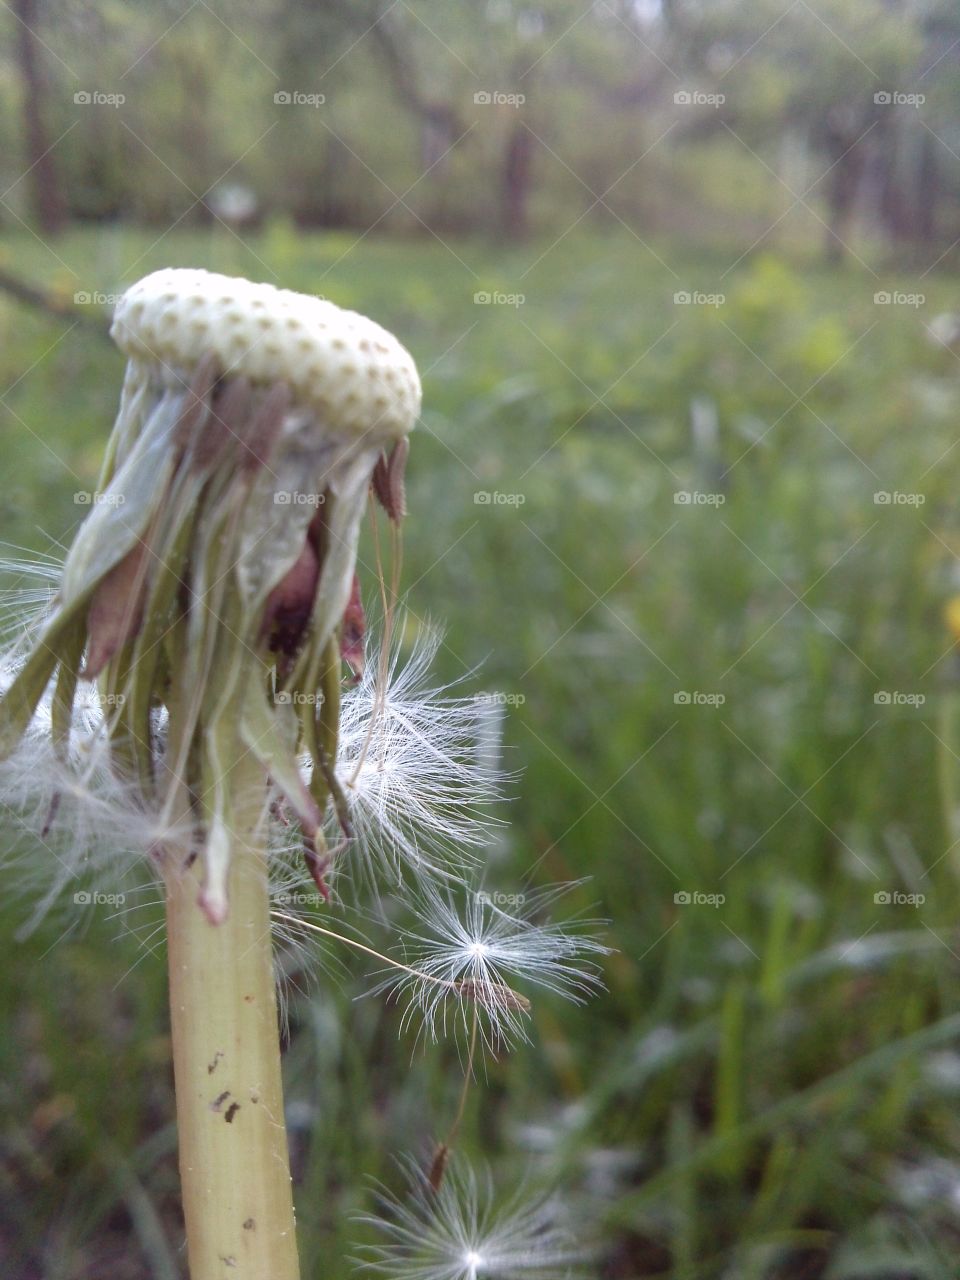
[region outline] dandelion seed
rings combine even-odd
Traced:
[[[531,1010],[530,999],[514,989],[514,983],[527,984],[581,1003],[601,985],[597,959],[610,951],[593,934],[602,922],[579,919],[562,923],[537,923],[537,919],[575,885],[544,889],[526,894],[513,914],[498,906],[494,896],[482,890],[468,890],[461,906],[451,890],[427,882],[419,887],[413,900],[416,918],[422,930],[405,931],[404,956],[414,973],[407,972],[384,980],[376,990],[387,990],[407,998],[404,1026],[420,1019],[423,1033],[436,1040],[451,1028],[472,1035],[474,1009],[483,1015],[481,1029],[486,1045],[493,1050],[527,1038],[527,1017]]]
[[[474,862],[470,852],[490,842],[501,824],[490,814],[490,806],[501,799],[506,776],[491,765],[484,749],[490,733],[487,708],[472,698],[453,694],[450,686],[433,686],[429,672],[443,638],[437,630],[425,626],[418,632],[410,656],[401,663],[401,644],[397,641],[383,663],[378,654],[365,663],[361,682],[342,696],[336,773],[348,802],[354,835],[349,857],[360,862],[372,879],[382,870],[397,884],[405,873],[456,876]]]
[[[400,1280],[567,1280],[580,1272],[589,1255],[563,1224],[566,1215],[557,1200],[551,1195],[530,1195],[521,1188],[509,1201],[497,1206],[489,1177],[481,1179],[455,1159],[438,1192],[412,1161],[406,1165],[407,1193],[403,1199],[381,1188],[378,1192],[378,1212],[358,1219],[376,1232],[380,1242],[360,1247],[358,1265],[364,1270]]]

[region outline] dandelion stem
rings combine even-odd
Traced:
[[[230,912],[222,924],[212,925],[197,904],[201,881],[197,859],[184,871],[167,873],[167,911],[171,1012],[182,1188],[191,1280],[222,1280],[225,1275],[241,1280],[298,1280],[299,1271],[283,1106],[277,1014],[273,976],[266,863],[256,808],[265,791],[263,773],[251,756],[237,761],[235,782],[238,810],[231,822]]]
[[[478,1040],[479,1018],[479,1012],[475,1003],[473,1011],[470,1042],[463,1084],[456,1113],[445,1140],[443,1146],[449,1149],[452,1145],[459,1131],[464,1115],[469,1092],[473,1079],[475,1057]]]

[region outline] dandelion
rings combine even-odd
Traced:
[[[537,919],[575,886],[548,887],[522,895],[506,895],[516,900],[515,909],[507,910],[497,902],[502,897],[477,888],[465,894],[461,906],[451,889],[425,882],[412,900],[419,929],[404,932],[404,958],[410,968],[386,979],[378,987],[406,998],[405,1024],[420,1018],[425,1034],[435,1039],[447,1033],[450,1022],[475,1039],[475,1014],[483,1014],[479,1029],[487,1046],[494,1050],[528,1038],[527,1021],[532,1002],[514,984],[528,985],[581,1003],[601,985],[597,959],[610,951],[593,933],[601,922],[583,919],[560,923],[537,923]]]
[[[0,752],[8,793],[27,814],[48,798],[30,793],[27,770],[53,760],[50,824],[114,817],[135,829],[140,810],[154,826],[153,858],[164,882],[181,1175],[191,1275],[202,1280],[243,1264],[244,1274],[294,1280],[298,1273],[279,1064],[266,848],[271,791],[279,792],[300,826],[306,862],[320,889],[325,887],[324,812],[331,801],[349,827],[336,774],[341,634],[348,650],[356,643],[355,564],[360,524],[371,484],[394,521],[402,514],[405,438],[419,414],[420,383],[410,355],[380,325],[319,299],[199,271],[171,270],[153,273],[127,291],[118,305],[111,333],[129,359],[121,402],[96,495],[65,560],[52,608],[20,644],[10,664],[0,707]],[[305,781],[299,766],[304,750],[314,766]],[[84,710],[94,686],[100,706]]]
[[[479,1180],[470,1168],[454,1165],[438,1191],[413,1162],[406,1165],[407,1193],[402,1199],[381,1188],[378,1195],[378,1213],[358,1219],[377,1233],[380,1243],[363,1246],[358,1261],[362,1269],[398,1280],[562,1280],[579,1273],[588,1255],[563,1224],[569,1218],[553,1195],[530,1196],[522,1189],[502,1205],[497,1205],[489,1176]]]
[[[515,983],[582,1000],[599,985],[598,959],[608,950],[593,936],[593,921],[539,922],[564,890],[530,892],[508,912],[499,896],[469,889],[462,915],[455,899],[499,825],[489,812],[505,778],[490,762],[490,707],[429,678],[441,634],[425,626],[407,649],[408,623],[394,616],[408,435],[419,412],[420,384],[409,353],[377,324],[325,301],[200,271],[168,269],[144,278],[122,297],[110,332],[129,359],[120,405],[97,492],[65,560],[9,561],[16,587],[0,595],[9,617],[0,630],[0,805],[19,834],[6,861],[31,889],[31,928],[66,889],[128,874],[137,890],[135,934],[153,952],[165,925],[184,1213],[191,1280],[237,1275],[297,1280],[298,1270],[279,1060],[277,982],[283,1019],[285,983],[328,960],[315,941],[340,942],[393,969],[381,986],[408,999],[404,1020],[434,1037],[451,1025],[469,1032],[469,1053],[456,1117],[410,1207],[399,1207],[369,1265],[400,1277],[554,1276],[570,1258],[545,1199],[494,1208],[489,1185],[445,1170],[461,1123],[479,1041],[494,1050],[525,1038],[530,999]],[[335,923],[334,872],[370,881],[383,874],[418,917],[400,960]],[[369,664],[356,566],[361,517],[373,497],[385,509],[394,542],[394,583],[382,591],[385,635]],[[343,689],[344,665],[356,682]]]

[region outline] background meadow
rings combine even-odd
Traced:
[[[0,199],[0,271],[36,284],[48,309],[0,296],[0,531],[8,558],[60,554],[85,513],[118,397],[123,361],[105,335],[110,298],[150,269],[191,264],[322,295],[372,316],[401,336],[424,374],[424,413],[412,441],[402,575],[410,617],[444,624],[437,673],[503,708],[503,763],[517,774],[485,875],[495,892],[581,879],[563,910],[609,918],[606,991],[582,1009],[538,998],[531,1044],[489,1065],[467,1111],[462,1145],[507,1179],[548,1172],[600,1234],[602,1277],[945,1280],[960,1274],[960,937],[957,932],[960,673],[949,602],[960,595],[960,357],[955,244],[959,229],[957,50],[920,74],[949,43],[949,14],[904,5],[756,6],[612,5],[621,33],[592,5],[401,5],[384,24],[405,62],[407,79],[333,6],[284,5],[266,14],[52,4],[27,17],[44,38],[50,137],[58,139],[60,222],[46,229],[19,145],[25,124],[6,116],[8,189]],[[61,904],[28,934],[18,871],[0,893],[0,1262],[10,1280],[182,1277],[161,906],[147,882],[100,883],[124,903]],[[321,946],[312,977],[305,956],[289,960],[285,1082],[305,1275],[346,1276],[370,1177],[396,1182],[395,1154],[425,1150],[455,1105],[462,1071],[453,1045],[426,1049],[400,1030],[401,1008],[368,995],[370,966]],[[870,125],[876,91],[927,94],[874,123],[886,141],[851,174],[838,136]],[[509,191],[511,130],[525,119],[536,134],[534,169],[521,197]],[[442,103],[475,121],[476,142],[443,163]],[[727,99],[694,122],[674,93],[694,85]],[[935,225],[923,219],[927,130],[936,140]],[[21,68],[13,45],[0,87],[16,103]],[[296,86],[330,100],[320,107],[273,101]],[[368,601],[376,598],[373,543],[360,550]],[[126,102],[73,104],[97,85]],[[471,95],[496,90],[528,101],[485,105]],[[615,198],[593,199],[630,166]]]

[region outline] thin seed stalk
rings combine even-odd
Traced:
[[[267,872],[261,819],[264,773],[252,756],[239,753],[231,773],[231,790],[236,800],[228,834],[233,847],[229,880],[230,910],[223,924],[212,925],[197,905],[201,884],[198,859],[180,874],[167,874],[167,921],[171,1017],[182,1193],[191,1280],[300,1280],[283,1103],[278,1026],[272,962]]]

